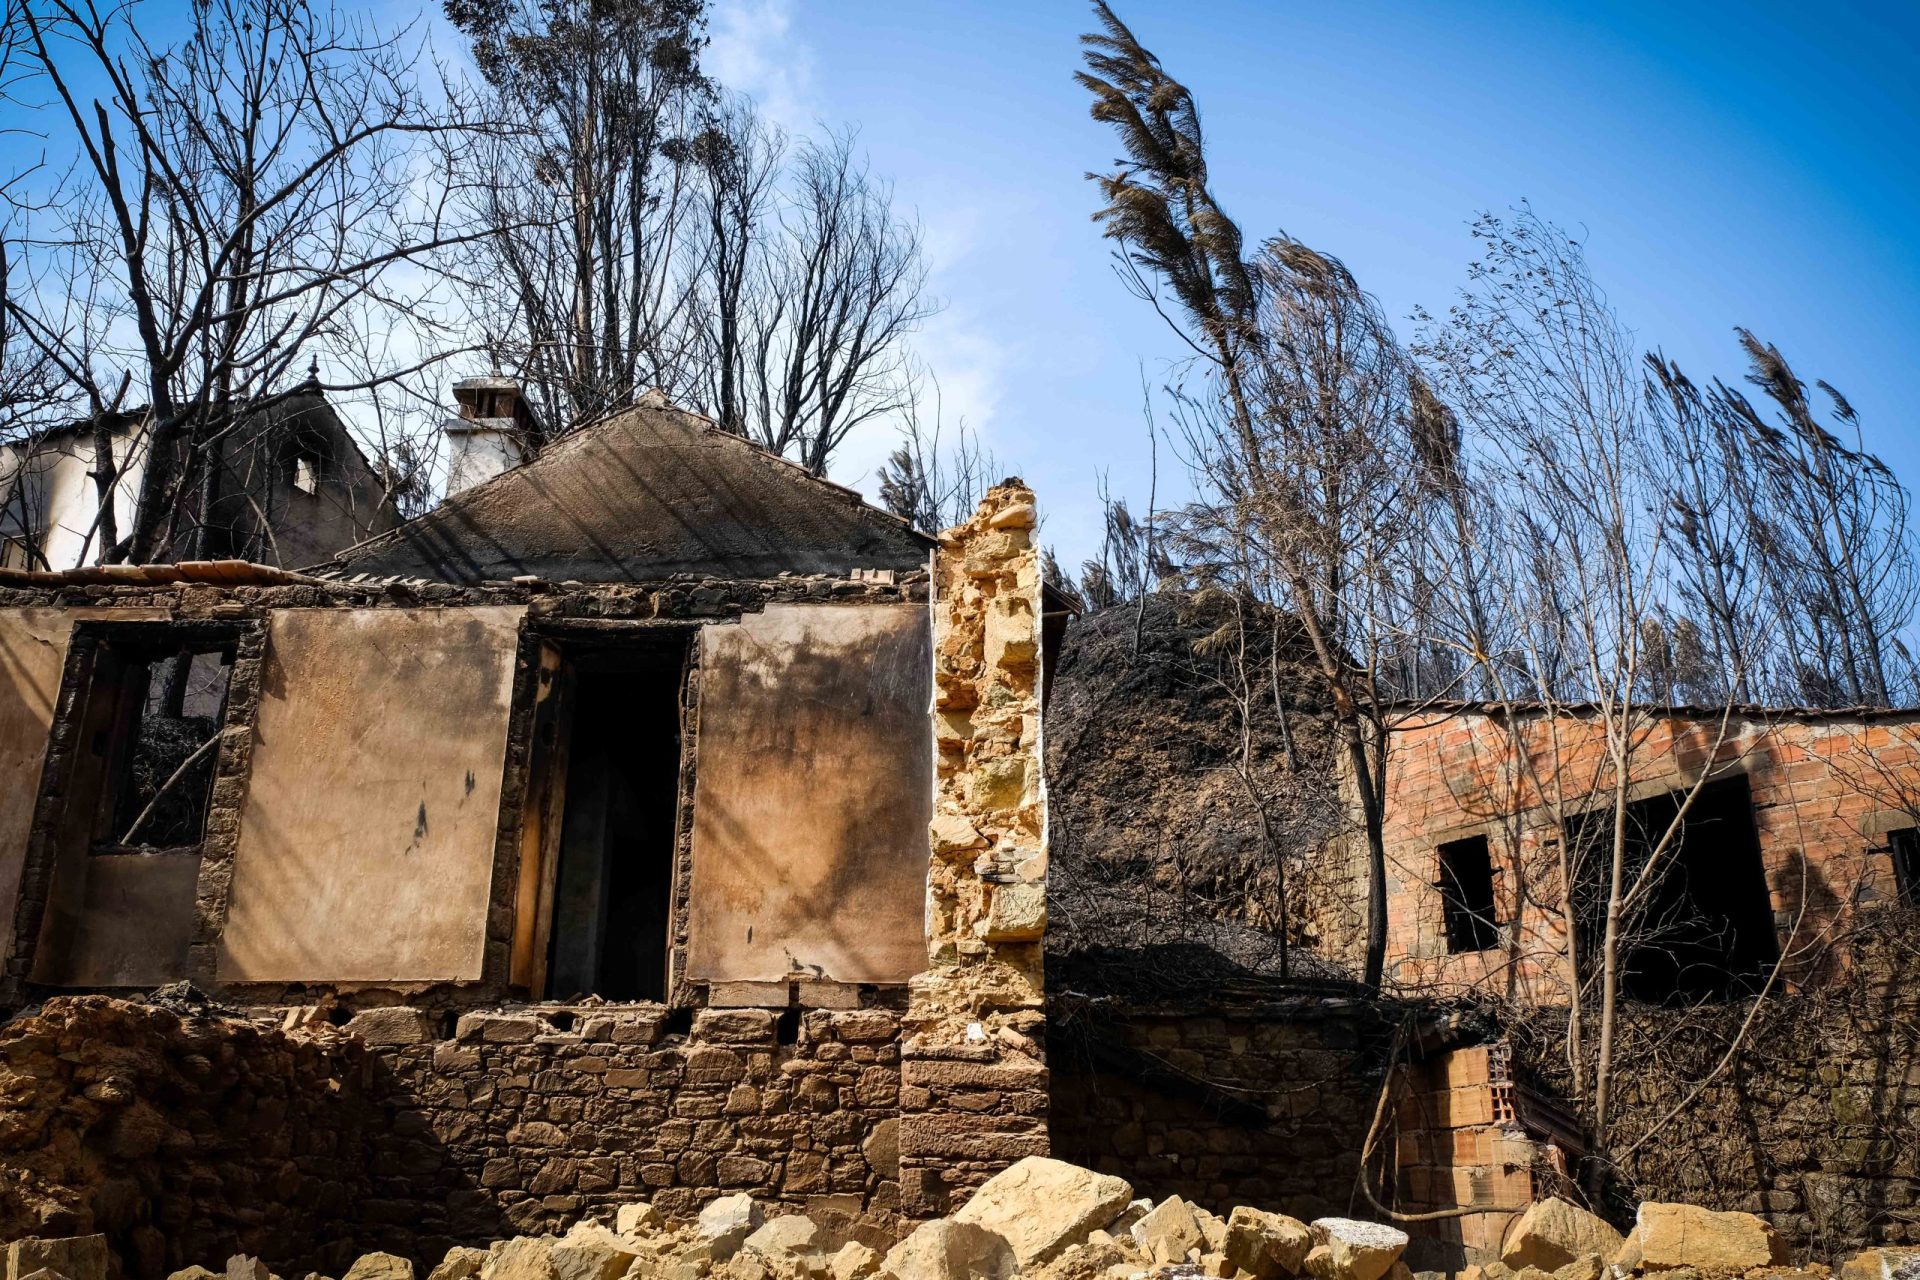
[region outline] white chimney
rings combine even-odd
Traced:
[[[517,379],[497,375],[467,379],[454,384],[453,391],[460,414],[442,424],[448,447],[447,496],[453,495],[526,462],[539,429]]]

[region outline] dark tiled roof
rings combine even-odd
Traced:
[[[844,574],[855,568],[909,570],[925,567],[934,541],[896,517],[867,505],[856,492],[812,475],[699,417],[668,406],[642,404],[563,438],[529,462],[448,498],[432,511],[312,569],[325,576],[394,575],[463,584],[525,576],[586,582],[656,580],[679,573],[728,578],[767,578],[788,572]]]

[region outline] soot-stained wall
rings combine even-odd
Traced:
[[[234,866],[231,904],[220,943],[219,974],[224,983],[289,981],[408,982],[478,980],[482,969],[521,607],[505,606],[446,610],[281,610],[271,616],[249,783]]]
[[[829,605],[772,606],[731,626],[707,627],[702,637],[697,786],[694,802],[689,977],[694,982],[779,980],[802,977],[860,983],[901,983],[925,966],[922,920],[933,768],[928,709],[931,693],[931,631],[925,606],[905,604],[851,609]]]

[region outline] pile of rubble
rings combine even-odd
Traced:
[[[646,1203],[622,1206],[611,1225],[585,1219],[562,1236],[518,1237],[483,1248],[454,1247],[424,1280],[1016,1280],[1416,1280],[1402,1257],[1410,1238],[1396,1227],[1339,1217],[1307,1222],[1242,1206],[1222,1218],[1175,1196],[1156,1203],[1134,1197],[1127,1181],[1047,1158],[1031,1156],[989,1180],[952,1216],[922,1223],[885,1253],[857,1239],[836,1238],[803,1214],[768,1217],[764,1206],[742,1193],[712,1201],[692,1222],[670,1222]],[[1642,1204],[1634,1230],[1624,1236],[1604,1220],[1562,1200],[1534,1204],[1508,1231],[1501,1261],[1465,1268],[1458,1280],[1619,1280],[1658,1273],[1660,1280],[1743,1277],[1747,1280],[1826,1280],[1833,1273],[1823,1265],[1788,1268],[1784,1243],[1759,1217],[1673,1204]],[[5,1280],[113,1280],[118,1273],[103,1236],[16,1241],[7,1250]],[[1909,1273],[1904,1252],[1874,1250],[1845,1264],[1840,1280],[1899,1280]],[[340,1280],[416,1280],[413,1263],[390,1253],[360,1256]],[[218,1273],[196,1265],[174,1273],[168,1280],[276,1280],[261,1261],[240,1255]]]

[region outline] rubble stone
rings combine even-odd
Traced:
[[[1310,1226],[1314,1244],[1304,1261],[1306,1268],[1319,1280],[1381,1280],[1408,1246],[1409,1238],[1406,1233],[1386,1225],[1344,1218],[1331,1217],[1316,1219]]]
[[[1601,1280],[1607,1270],[1606,1264],[1600,1255],[1591,1253],[1582,1255],[1555,1269],[1552,1273],[1553,1280]]]
[[[619,1206],[615,1216],[615,1230],[622,1235],[640,1235],[658,1231],[665,1226],[665,1219],[650,1203],[636,1202]]]
[[[354,1262],[343,1275],[342,1280],[414,1280],[414,1269],[411,1261],[386,1252],[373,1252],[364,1255]]]
[[[984,1183],[954,1217],[954,1221],[983,1227],[1006,1238],[1022,1268],[1045,1262],[1069,1246],[1083,1242],[1093,1229],[1106,1225],[1132,1197],[1132,1187],[1121,1178],[1100,1174],[1049,1157],[1031,1156],[1018,1161]]]
[[[83,1236],[19,1239],[6,1246],[6,1275],[21,1280],[37,1270],[50,1269],[72,1280],[106,1280],[110,1259],[106,1236],[97,1234]]]
[[[448,1251],[439,1264],[429,1273],[428,1280],[469,1280],[478,1275],[489,1255],[486,1250],[456,1245]]]
[[[1751,1213],[1717,1212],[1690,1205],[1648,1202],[1639,1206],[1634,1234],[1638,1241],[1641,1268],[1650,1272],[1689,1268],[1732,1274],[1786,1262],[1786,1245],[1768,1223]]]
[[[744,1192],[715,1199],[701,1211],[697,1220],[697,1234],[709,1244],[714,1260],[723,1261],[731,1257],[752,1233],[764,1223],[763,1208]]]
[[[1308,1225],[1285,1215],[1241,1206],[1233,1209],[1228,1219],[1227,1241],[1223,1253],[1239,1269],[1247,1272],[1258,1280],[1273,1280],[1277,1277],[1298,1275],[1313,1241]]]
[[[1920,1275],[1920,1249],[1873,1248],[1842,1261],[1839,1272],[1840,1280],[1913,1280]]]
[[[557,1280],[551,1255],[555,1241],[545,1237],[517,1237],[497,1244],[490,1251],[490,1256],[480,1272],[481,1280]]]
[[[849,1241],[838,1250],[829,1261],[829,1272],[834,1280],[866,1280],[880,1269],[883,1259],[878,1251],[859,1241]]]
[[[920,1225],[886,1255],[882,1269],[895,1280],[1008,1280],[1020,1266],[1006,1237],[976,1224],[947,1219],[935,1219]]]
[[[775,1255],[804,1255],[818,1252],[819,1228],[811,1219],[803,1215],[789,1215],[770,1219],[746,1238],[742,1247],[762,1254]]]
[[[1130,1234],[1152,1261],[1164,1263],[1185,1261],[1189,1251],[1200,1248],[1205,1243],[1205,1237],[1192,1206],[1178,1196],[1169,1196],[1130,1227]]]
[[[1509,1229],[1501,1258],[1506,1265],[1517,1269],[1529,1265],[1552,1272],[1590,1253],[1607,1259],[1617,1254],[1625,1239],[1619,1231],[1593,1213],[1555,1197],[1533,1203]]]

